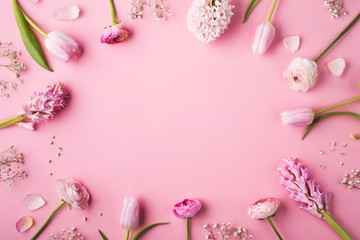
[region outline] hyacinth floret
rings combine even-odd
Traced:
[[[289,158],[287,159],[283,159],[285,163],[276,171],[282,176],[281,180],[281,184],[290,192],[289,198],[296,201],[301,203],[300,208],[305,210],[311,213],[320,218],[323,217],[319,210],[328,210],[328,204],[331,194],[332,193],[326,192],[320,192],[320,186],[316,184],[315,180],[310,178],[309,169],[305,167],[302,163],[298,162],[296,164],[296,158]]]

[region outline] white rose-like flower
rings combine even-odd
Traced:
[[[283,73],[283,77],[286,78],[290,88],[297,91],[307,92],[309,89],[313,88],[316,84],[316,79],[318,75],[317,68],[317,64],[313,61],[306,58],[303,58],[300,57],[293,59],[289,65],[287,71]]]
[[[230,4],[230,0],[218,0],[214,1],[210,0],[194,0],[188,12],[187,19],[188,30],[194,33],[195,38],[204,43],[208,43],[213,41],[217,38],[227,29],[230,19],[233,14],[232,9],[234,6]]]

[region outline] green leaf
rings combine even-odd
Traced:
[[[99,229],[98,230],[103,240],[108,240],[108,239],[103,232]]]
[[[167,222],[163,223],[156,223],[148,226],[143,229],[134,236],[131,240],[137,240],[139,238],[149,230],[154,227],[160,225],[170,224],[168,223],[170,222]]]
[[[251,0],[251,1],[245,14],[245,16],[243,22],[244,23],[246,22],[251,12],[256,5],[259,1],[260,0]]]
[[[302,140],[303,140],[309,131],[316,125],[323,120],[331,116],[338,115],[349,115],[354,117],[360,120],[360,115],[356,113],[352,112],[344,111],[342,112],[333,112],[327,113],[318,117],[316,117],[312,123],[308,126],[302,138]]]
[[[21,34],[22,39],[25,46],[29,53],[32,57],[39,65],[48,70],[52,72],[54,71],[47,65],[47,63],[45,57],[39,44],[38,41],[35,36],[27,22],[19,5],[16,0],[11,0],[11,2],[14,12],[16,21]]]

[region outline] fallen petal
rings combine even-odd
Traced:
[[[34,210],[38,209],[44,205],[45,205],[45,201],[44,200],[41,196],[33,194],[29,194],[24,198],[24,202],[26,209],[30,210]]]
[[[28,0],[29,3],[38,3],[38,0]]]
[[[343,72],[345,68],[345,60],[342,58],[338,58],[328,63],[327,65],[329,69],[333,75],[338,76],[342,75]]]
[[[299,49],[300,41],[300,37],[298,36],[288,36],[283,39],[283,43],[286,48],[293,52],[295,52]]]
[[[355,134],[350,134],[349,137],[354,140],[360,140],[360,137],[355,136]]]
[[[53,13],[53,17],[56,19],[63,20],[74,20],[78,18],[79,16],[80,10],[78,6],[72,5],[74,6],[69,6],[55,10]]]
[[[16,228],[18,232],[23,232],[27,230],[32,227],[33,223],[33,219],[31,217],[25,216],[23,217],[17,221],[16,226]]]

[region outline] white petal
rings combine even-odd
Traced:
[[[338,76],[342,75],[343,72],[345,68],[345,60],[342,58],[338,58],[328,63],[327,65],[329,69],[333,75]]]
[[[16,228],[18,232],[23,232],[27,230],[32,227],[33,223],[33,219],[31,217],[25,216],[23,217],[16,222]]]
[[[298,36],[288,36],[283,39],[283,43],[286,48],[293,52],[295,52],[299,49],[300,41],[300,37]]]
[[[53,16],[55,19],[64,20],[74,20],[78,18],[79,16],[80,10],[78,6],[72,5],[74,6],[70,6],[58,9],[53,12]]]
[[[38,0],[28,0],[29,3],[38,3]]]
[[[44,205],[45,205],[45,201],[44,200],[41,196],[33,194],[29,194],[24,198],[24,202],[26,209],[30,210],[34,210],[38,209]]]

